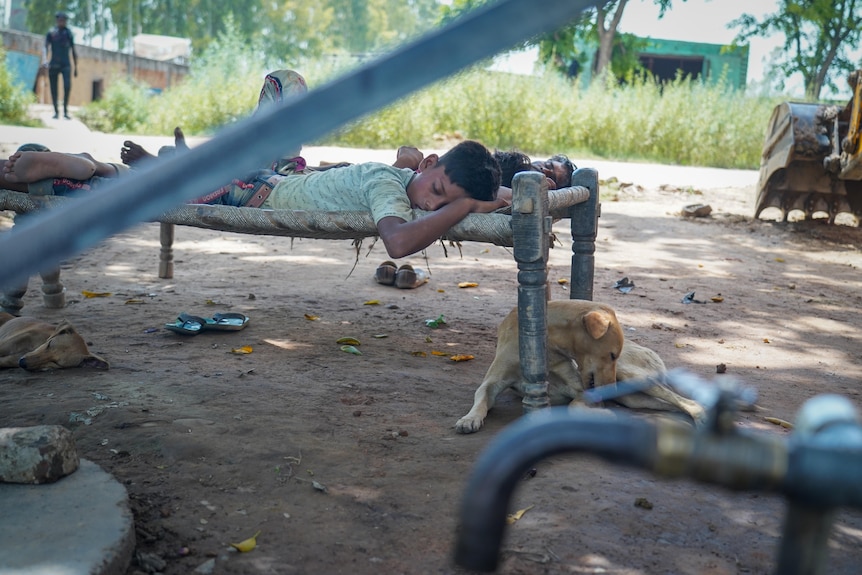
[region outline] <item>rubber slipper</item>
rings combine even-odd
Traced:
[[[396,274],[397,270],[395,262],[390,261],[385,261],[379,265],[375,273],[375,280],[379,283],[385,285],[394,285],[396,281]]]
[[[241,313],[217,313],[211,318],[204,318],[183,312],[178,316],[178,321],[196,323],[200,323],[202,327],[201,330],[225,331],[238,331],[244,329],[250,320],[250,318]]]
[[[412,266],[408,264],[403,265],[397,270],[395,278],[395,287],[402,289],[413,289],[427,282],[428,278],[427,273],[422,269],[416,269]]]
[[[207,318],[203,329],[221,331],[238,331],[244,329],[249,322],[250,318],[240,313],[228,312],[230,313],[216,313],[211,319]]]
[[[206,321],[202,318],[185,314],[181,314],[174,323],[165,324],[165,328],[176,333],[187,335],[196,335],[201,332]]]

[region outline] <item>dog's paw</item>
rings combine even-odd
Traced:
[[[455,428],[458,433],[465,434],[475,433],[480,430],[483,424],[483,418],[477,416],[473,416],[468,414],[457,421],[455,425]]]

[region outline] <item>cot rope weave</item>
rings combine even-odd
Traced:
[[[325,212],[321,211],[269,210],[255,208],[245,208],[217,205],[181,205],[165,212],[158,218],[159,222],[230,232],[263,235],[274,235],[315,239],[356,239],[377,236],[377,229],[369,213],[360,211]],[[471,214],[450,229],[441,239],[453,241],[476,241],[511,247],[513,243],[510,215],[505,213]],[[43,196],[0,189],[0,210],[10,210],[21,214],[59,207],[77,199],[54,196]],[[589,190],[582,186],[549,191],[550,213],[556,217],[564,217],[566,208],[589,200]],[[415,209],[416,216],[420,217],[425,213]]]

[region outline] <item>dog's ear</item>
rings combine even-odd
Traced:
[[[65,334],[63,333],[73,334],[77,333],[74,327],[71,323],[64,319],[60,323],[56,328],[54,334],[56,335]]]
[[[98,369],[109,369],[109,365],[107,361],[95,355],[92,355],[85,357],[79,365],[79,367],[86,367]]]
[[[585,315],[583,320],[586,330],[592,338],[597,340],[604,336],[608,329],[611,322],[610,317],[604,311],[590,311]]]

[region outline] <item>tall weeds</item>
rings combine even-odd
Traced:
[[[476,139],[495,149],[516,148],[537,156],[562,152],[573,156],[736,168],[757,168],[767,122],[777,99],[748,95],[721,82],[713,86],[682,78],[663,84],[644,78],[631,78],[626,84],[613,81],[584,88],[552,72],[539,77],[489,72],[477,66],[440,82],[346,126],[314,143],[377,148],[408,144],[432,148],[459,138]],[[217,128],[252,113],[265,71],[279,66],[265,66],[256,48],[238,44],[226,34],[197,62],[188,80],[156,97],[137,96],[129,85],[117,84],[109,90],[104,102],[94,104],[91,108],[113,110],[113,131],[167,134],[178,124],[189,134],[213,133]],[[294,66],[306,77],[312,89],[344,71],[344,62],[326,60]],[[103,110],[100,115],[85,114],[86,119],[108,116]]]

